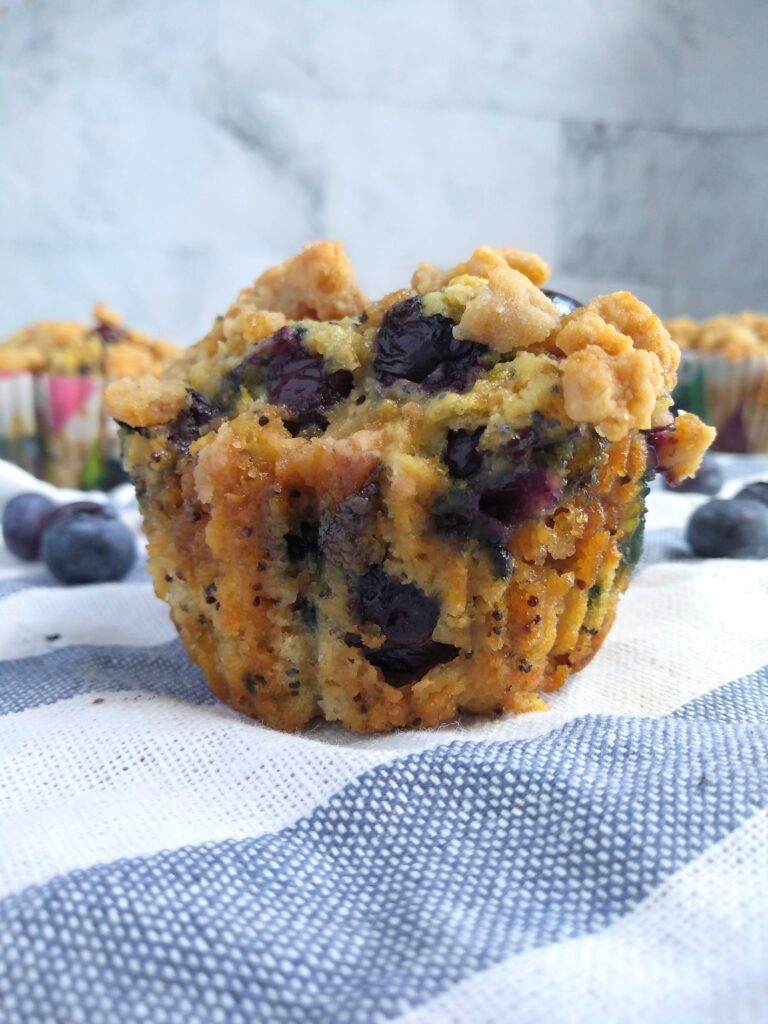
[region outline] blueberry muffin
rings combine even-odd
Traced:
[[[676,402],[704,417],[717,427],[718,434],[715,447],[722,451],[768,454],[768,315],[745,311],[734,315],[723,314],[698,322],[688,318],[678,318],[667,321],[666,325],[672,337],[681,349],[683,355],[675,397]]]
[[[112,420],[104,415],[101,399],[104,381],[129,375],[151,374],[158,377],[166,365],[180,353],[176,347],[125,326],[119,315],[100,303],[95,306],[92,326],[72,321],[42,321],[18,331],[0,344],[0,455],[59,486],[92,488],[112,486],[120,476],[119,444]]]
[[[135,482],[149,541],[149,559],[157,593],[168,602],[183,642],[222,701],[279,729],[298,729],[319,716],[361,732],[438,724],[463,712],[487,715],[545,707],[542,696],[588,662],[605,638],[641,547],[647,481],[658,467],[674,482],[694,472],[714,433],[690,414],[669,414],[679,351],[656,316],[629,293],[601,296],[585,306],[541,288],[548,270],[539,258],[511,249],[479,248],[468,261],[446,272],[422,263],[409,288],[366,303],[340,245],[319,242],[261,277],[164,376],[113,383],[105,403],[121,425],[126,464]]]

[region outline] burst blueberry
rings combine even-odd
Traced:
[[[404,380],[418,384],[427,391],[453,390],[465,391],[477,377],[481,357],[487,350],[477,343],[457,339],[453,336],[454,322],[441,314],[422,315],[422,303],[420,297],[412,297],[392,306],[386,314],[378,331],[373,369],[376,379],[385,386]]]

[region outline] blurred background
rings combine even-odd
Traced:
[[[372,294],[403,285],[421,258],[449,266],[481,243],[531,248],[552,264],[554,286],[579,297],[627,286],[666,316],[768,307],[768,4],[763,0],[485,0],[280,0],[5,0],[0,5],[0,335],[37,318],[88,318],[93,299],[104,298],[138,327],[186,345],[200,337],[243,285],[311,239],[330,237],[345,241],[365,289]]]

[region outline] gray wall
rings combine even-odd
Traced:
[[[768,5],[763,0],[365,0],[6,0],[0,14],[0,335],[35,317],[85,316],[93,298],[104,297],[139,325],[187,344],[205,332],[211,320],[258,271],[316,237],[344,239],[370,293],[399,286],[420,258],[448,265],[482,242],[532,248],[551,260],[555,284],[579,296],[627,286],[667,315],[768,306]]]

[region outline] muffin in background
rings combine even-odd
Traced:
[[[713,448],[721,451],[768,454],[768,314],[744,311],[733,315],[722,314],[699,322],[685,317],[666,320],[666,326],[683,353],[674,398],[677,406],[692,411],[714,425],[719,432]]]
[[[604,640],[641,549],[647,482],[658,467],[672,483],[694,473],[715,432],[688,413],[670,414],[679,351],[652,310],[626,291],[595,298],[586,305],[540,288],[548,276],[544,261],[518,250],[481,247],[465,262],[445,271],[422,263],[408,288],[366,303],[339,243],[313,244],[245,289],[207,336],[162,375],[111,383],[104,401],[121,426],[127,466],[135,483],[148,540],[150,570],[191,658],[202,668],[216,696],[277,729],[299,729],[318,716],[363,733],[439,724],[462,712],[489,715],[545,707],[543,697],[589,661]]]
[[[179,349],[170,343],[154,339],[123,324],[121,316],[99,302],[93,310],[94,324],[87,325],[72,321],[42,321],[21,329],[0,343],[0,456],[57,486],[107,489],[125,478],[120,465],[119,443],[114,422],[103,410],[102,394],[105,383],[112,379],[147,374],[158,377],[166,365],[179,354]]]

